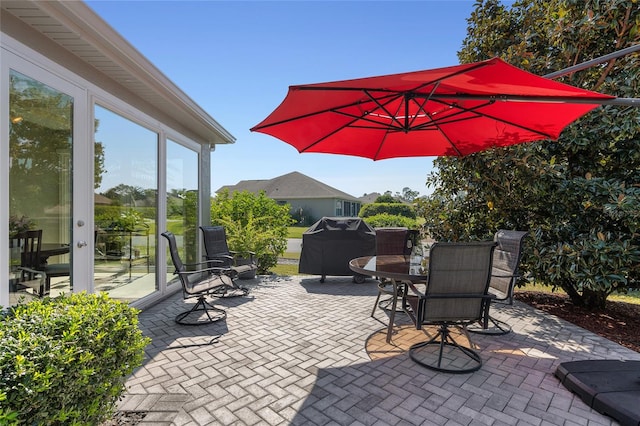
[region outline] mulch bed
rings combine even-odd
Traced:
[[[527,291],[525,292],[516,292],[515,299],[548,313],[556,316],[640,353],[640,304],[634,304],[622,302],[607,301],[604,311],[593,311],[573,305],[568,297],[564,295]]]

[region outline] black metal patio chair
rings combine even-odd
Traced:
[[[51,278],[56,277],[68,277],[71,273],[71,268],[69,263],[57,263],[49,264],[42,248],[42,229],[24,231],[18,234],[16,238],[22,248],[21,257],[21,263],[18,268],[21,272],[20,283],[24,286],[32,288],[37,295],[41,297],[49,295],[51,287]]]
[[[235,286],[233,280],[228,274],[229,268],[211,266],[211,262],[184,264],[181,259],[179,254],[175,236],[173,233],[166,231],[161,234],[168,241],[171,258],[175,268],[174,274],[178,275],[182,287],[184,299],[197,298],[196,304],[188,311],[182,312],[175,317],[176,323],[187,325],[198,325],[216,322],[226,318],[226,310],[215,306],[207,301],[207,296],[220,297],[246,294],[242,290]]]
[[[489,288],[489,292],[495,296],[492,304],[496,302],[510,305],[513,304],[513,297],[515,285],[520,277],[519,270],[519,266],[523,251],[525,238],[528,233],[524,231],[505,230],[501,229],[496,232],[493,240],[498,244],[493,255],[492,275]],[[503,335],[511,332],[511,326],[505,322],[488,315],[481,324],[475,324],[468,327],[468,330],[475,333],[494,335]]]
[[[413,244],[418,240],[418,231],[402,227],[389,227],[385,228],[378,228],[375,230],[376,234],[376,255],[403,255],[407,256],[411,255]],[[394,292],[392,283],[388,280],[381,278],[378,287],[378,293],[370,316],[374,319],[377,308],[390,312]],[[390,321],[393,322],[395,314],[394,310],[390,314]],[[389,297],[380,300],[383,294]]]
[[[216,266],[221,266],[229,268],[235,272],[239,279],[254,278],[258,268],[255,253],[249,253],[249,257],[245,259],[241,259],[237,253],[230,250],[227,243],[225,228],[222,226],[200,226],[203,236],[205,252],[206,252],[205,259],[217,262]]]
[[[410,357],[418,364],[433,370],[452,373],[466,373],[478,370],[483,363],[466,330],[466,326],[483,320],[488,313],[490,301],[494,296],[488,293],[493,251],[495,247],[495,242],[475,242],[457,243],[436,243],[430,248],[428,281],[425,289],[419,289],[417,285],[410,282],[404,282],[402,305],[417,329],[421,329],[425,326],[436,326],[436,331],[429,340],[412,345],[409,350]],[[450,329],[455,326],[461,332],[459,336],[453,337]]]

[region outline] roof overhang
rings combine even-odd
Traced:
[[[82,1],[56,1],[2,0],[0,7],[78,58],[83,62],[156,109],[175,120],[199,138],[201,143],[220,144],[235,143],[235,138],[214,119],[181,90],[128,42]]]

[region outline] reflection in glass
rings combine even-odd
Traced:
[[[191,150],[175,142],[167,140],[167,228],[175,234],[180,256],[187,263],[196,263],[200,260],[197,257],[198,250],[197,243],[199,241],[198,230],[198,154]],[[169,281],[175,278],[173,274],[174,268],[169,255],[167,255],[167,271],[168,275],[167,282],[171,285],[176,284],[177,280]]]
[[[157,211],[157,157],[158,135],[151,131],[111,111],[95,105],[95,135],[96,173],[94,204],[95,216],[95,291],[104,291],[114,298],[131,302],[154,292],[157,288],[155,272],[155,234]]]
[[[72,158],[73,98],[27,76],[10,70],[9,121],[9,157],[10,265],[10,294],[12,305],[21,297],[29,298],[33,297],[32,281],[43,280],[43,274],[22,274],[18,268],[25,266],[25,244],[19,237],[23,230],[41,230],[41,238],[36,249],[40,251],[40,255],[30,266],[35,269],[56,268],[58,274],[50,273],[47,282],[51,295],[71,290],[70,257],[72,194]]]

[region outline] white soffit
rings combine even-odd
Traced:
[[[0,7],[27,24],[131,92],[175,119],[202,137],[204,141],[214,144],[235,143],[234,137],[172,82],[128,42],[84,3],[80,1],[53,1],[1,0]]]

